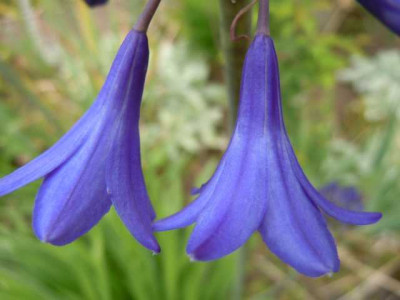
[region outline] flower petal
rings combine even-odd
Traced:
[[[383,214],[376,212],[366,212],[354,211],[343,208],[329,201],[319,193],[309,181],[298,162],[293,149],[288,139],[283,144],[285,144],[285,148],[289,156],[291,157],[292,167],[305,192],[311,200],[327,214],[332,217],[342,222],[355,225],[365,225],[372,224],[378,222],[381,218]]]
[[[265,217],[260,229],[264,242],[268,245],[269,249],[283,261],[289,264],[302,274],[313,277],[320,276],[330,272],[337,272],[340,264],[334,240],[327,227],[325,220],[322,215],[317,206],[315,206],[303,190],[292,169],[289,155],[281,150],[284,146],[285,139],[277,137],[283,133],[277,133],[275,153],[270,155],[270,163],[276,171],[273,176],[269,176],[268,185],[268,204]]]
[[[248,51],[244,65],[238,119],[234,133],[223,160],[225,165],[217,185],[218,190],[212,195],[209,203],[200,216],[188,244],[187,251],[192,258],[199,260],[210,260],[219,258],[232,252],[244,244],[259,227],[265,214],[266,198],[268,194],[267,183],[270,166],[267,160],[268,147],[267,140],[267,132],[264,126],[267,122],[266,95],[266,63],[264,55],[266,45],[262,39],[256,38]],[[206,192],[210,183],[208,183],[200,195],[200,198]]]
[[[142,35],[132,29],[126,38],[117,55],[110,72],[97,100],[87,114],[90,119],[90,132],[76,153],[63,163],[56,169],[46,176],[38,195],[35,204],[33,219],[34,230],[39,239],[57,245],[63,245],[72,241],[86,232],[99,221],[102,216],[109,210],[111,203],[107,194],[105,177],[106,167],[106,160],[110,151],[117,118],[124,104],[125,95],[130,91],[130,82],[127,74],[130,74],[135,56],[137,35]]]
[[[193,187],[191,190],[191,194],[192,196],[197,195],[203,192],[209,182],[208,180],[207,182],[203,184],[199,187]]]
[[[188,243],[187,250],[188,254],[195,260],[210,260],[217,259],[231,253],[243,245],[250,237],[259,226],[265,213],[266,202],[264,197],[267,193],[265,181],[266,175],[266,166],[260,166],[260,155],[262,157],[265,147],[264,143],[258,143],[258,145],[252,145],[249,151],[243,153],[245,157],[240,158],[241,149],[235,155],[232,146],[229,151],[237,160],[228,160],[218,184],[218,192],[212,196],[212,200],[200,215],[195,228]]]
[[[198,198],[197,198],[183,209],[180,211],[166,218],[156,221],[153,225],[153,229],[156,231],[164,231],[181,228],[188,226],[194,223],[202,212],[216,191],[220,187],[218,187],[220,178],[223,173],[227,159],[228,151],[226,151],[218,165],[216,170],[209,180],[205,183],[199,188],[192,188],[192,195],[200,194]],[[228,145],[228,149],[230,148],[232,143],[233,138]]]
[[[286,143],[288,139],[284,127],[281,103],[278,62],[272,39],[265,37],[266,47],[265,53],[267,69],[267,90],[266,94],[268,113],[266,128],[268,135],[269,150],[267,155],[268,159],[267,196],[267,208],[263,223],[259,229],[264,241],[268,245],[269,249],[281,259],[303,274],[314,277],[338,270],[340,265],[334,240],[329,231],[321,213],[304,192],[294,172],[292,165],[292,159],[286,150]]]
[[[216,171],[209,181],[201,187],[201,193],[197,199],[196,199],[180,211],[166,218],[159,220],[153,224],[153,230],[158,231],[164,231],[181,228],[188,226],[194,223],[197,219],[209,201],[213,194],[219,182],[219,178],[224,168],[224,163],[225,161],[223,157]]]
[[[127,68],[127,59],[129,58],[130,48],[135,32],[132,30],[123,43],[115,59],[105,83],[97,99],[91,107],[73,127],[55,144],[41,155],[9,175],[0,179],[0,197],[12,192],[21,187],[46,175],[58,167],[76,152],[82,144],[87,139],[92,127],[98,123],[98,116],[100,112],[104,107],[110,97],[120,89],[119,78],[115,75],[124,71],[124,68]]]
[[[400,36],[400,1],[396,0],[357,0],[360,4],[377,18],[384,24]]]
[[[160,252],[160,248],[156,240],[153,235],[151,223],[155,217],[155,213],[149,200],[141,167],[139,128],[139,115],[143,89],[145,80],[148,62],[148,44],[146,35],[138,33],[136,37],[136,50],[133,56],[130,71],[126,74],[128,82],[126,92],[121,100],[123,104],[115,126],[115,131],[112,143],[113,146],[108,159],[107,166],[107,188],[117,212],[124,223],[135,238],[146,247],[156,253]]]
[[[96,106],[90,110],[53,146],[36,158],[7,176],[0,179],[0,196],[10,193],[23,186],[44,176],[55,169],[72,155],[82,145],[88,134],[90,128],[93,124],[92,116],[97,113]]]
[[[290,159],[291,164],[297,178],[300,182],[302,187],[309,198],[328,215],[342,222],[357,225],[363,225],[372,224],[378,222],[382,216],[382,213],[370,212],[363,212],[353,211],[342,208],[327,200],[317,191],[309,181],[303,171],[297,159],[294,151],[288,137],[284,122],[281,100],[280,102],[270,104],[270,110],[275,109],[276,112],[272,118],[276,118],[275,125],[270,125],[268,127],[279,126],[282,133],[283,142],[281,151],[286,151]],[[270,76],[277,79],[273,84],[276,87],[277,97],[281,98],[280,91],[280,86],[278,64],[277,56],[274,55],[275,59],[271,60],[271,70],[273,70]],[[273,75],[274,71],[277,75]],[[279,105],[275,107],[274,105]]]
[[[99,126],[97,130],[90,136],[88,141],[80,148],[78,152],[62,165],[47,176],[46,176],[40,189],[36,200],[33,215],[33,225],[35,233],[40,240],[56,245],[63,245],[71,242],[88,231],[91,227],[95,225],[105,213],[109,210],[111,203],[108,198],[105,181],[105,159],[109,149],[107,146],[106,136],[99,138],[102,132],[103,126]]]
[[[260,228],[260,232],[269,249],[283,261],[290,265],[299,272],[308,276],[315,277],[323,275],[332,272],[337,272],[340,264],[333,238],[327,228],[325,221],[317,207],[310,202],[302,191],[300,186],[291,178],[282,183],[279,188],[275,182],[275,190],[270,192],[266,216]]]

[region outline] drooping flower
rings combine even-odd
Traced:
[[[0,196],[7,194],[35,180],[45,177],[36,199],[33,215],[33,226],[35,234],[40,240],[56,245],[62,245],[72,242],[92,228],[113,205],[120,217],[132,234],[141,244],[155,252],[159,252],[159,246],[152,233],[151,224],[155,215],[147,194],[141,167],[139,131],[139,112],[149,57],[147,34],[132,29],[127,36],[120,48],[105,82],[95,102],[80,120],[53,146],[41,155],[6,177],[0,179]]]
[[[319,189],[320,194],[325,197],[329,201],[334,203],[341,207],[352,210],[357,211],[361,211],[364,209],[363,198],[361,194],[357,188],[353,186],[341,186],[336,182],[332,182],[325,185]]]
[[[381,218],[381,213],[366,213],[345,210],[326,200],[310,183],[303,172],[297,160],[286,131],[282,112],[278,63],[272,39],[265,34],[258,33],[255,38],[246,56],[242,78],[239,112],[234,132],[228,147],[211,179],[199,189],[194,191],[199,193],[199,197],[181,211],[171,216],[156,222],[153,227],[157,231],[169,230],[183,227],[196,223],[187,246],[187,252],[192,259],[204,261],[214,260],[229,254],[243,245],[255,231],[259,230],[264,241],[272,252],[301,273],[314,277],[339,270],[339,260],[334,240],[328,229],[321,210],[341,221],[353,224],[365,225],[376,222]]]
[[[400,0],[357,0],[360,4],[389,28],[399,35],[400,35]]]
[[[95,6],[102,5],[108,2],[108,0],[84,0],[88,5],[92,7]]]

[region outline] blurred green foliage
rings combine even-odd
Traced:
[[[392,262],[398,248],[379,248],[383,236],[398,243],[400,205],[398,201],[400,168],[398,155],[399,143],[398,104],[400,100],[398,84],[400,65],[398,43],[388,31],[356,7],[341,7],[343,1],[313,0],[271,0],[271,28],[280,60],[282,92],[287,127],[300,161],[314,184],[320,185],[333,180],[357,186],[364,194],[367,208],[384,212],[384,217],[378,225],[368,227],[368,232],[351,229],[339,243],[374,269]],[[132,25],[143,4],[140,0],[114,0],[106,7],[91,11],[79,0],[60,1],[46,0],[32,1],[32,8],[21,5],[31,2],[19,0],[0,2],[0,176],[5,175],[31,159],[50,146],[74,123],[91,104],[101,86],[121,41]],[[190,229],[157,234],[163,253],[154,257],[132,238],[112,210],[90,233],[70,245],[60,248],[42,244],[34,238],[30,228],[31,209],[39,181],[1,199],[0,206],[0,299],[229,299],[236,284],[234,280],[238,271],[236,253],[214,263],[191,263],[183,251]],[[163,4],[149,33],[151,57],[142,111],[141,128],[144,172],[150,196],[160,217],[176,212],[190,200],[189,191],[192,186],[202,184],[212,172],[228,140],[226,124],[226,98],[223,87],[219,41],[218,1],[170,0]],[[354,258],[343,253],[342,271],[332,279],[323,278],[311,281],[296,274],[268,252],[258,238],[251,239],[245,270],[245,293],[247,299],[333,299],[357,289],[368,276],[368,267],[354,267]],[[329,287],[344,278],[353,285],[336,285],[328,298]],[[392,290],[378,286],[373,295],[386,295]],[[381,47],[398,47],[388,53],[376,45],[378,40]]]

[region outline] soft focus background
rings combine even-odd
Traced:
[[[40,181],[0,199],[0,299],[186,299],[400,299],[400,154],[400,40],[351,0],[272,0],[272,32],[280,60],[285,117],[289,133],[299,159],[311,181],[318,187],[333,182],[356,187],[363,196],[361,207],[382,212],[384,216],[380,223],[365,228],[345,226],[329,220],[337,242],[342,263],[340,272],[330,277],[311,279],[298,274],[271,254],[255,234],[244,250],[212,263],[191,263],[183,251],[190,229],[156,234],[162,247],[162,255],[153,256],[133,239],[112,210],[91,232],[70,245],[61,248],[43,244],[34,238],[30,225],[33,203]],[[101,86],[120,43],[134,22],[144,3],[140,0],[114,0],[107,6],[90,10],[79,0],[0,0],[0,178],[24,164],[50,146],[74,123],[91,104]],[[223,73],[224,58],[219,47],[219,1],[179,0],[164,0],[149,33],[151,59],[142,109],[141,129],[144,171],[150,195],[159,217],[173,213],[190,201],[190,188],[204,182],[212,173],[229,139],[228,105]],[[354,205],[345,199],[331,199],[345,206]]]

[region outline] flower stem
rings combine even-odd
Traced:
[[[256,33],[259,34],[264,34],[268,36],[270,35],[270,27],[269,22],[270,18],[269,13],[269,0],[259,0],[259,9],[257,27]]]
[[[149,0],[146,5],[137,22],[134,27],[135,30],[142,32],[146,32],[153,17],[161,1],[162,0]]]

